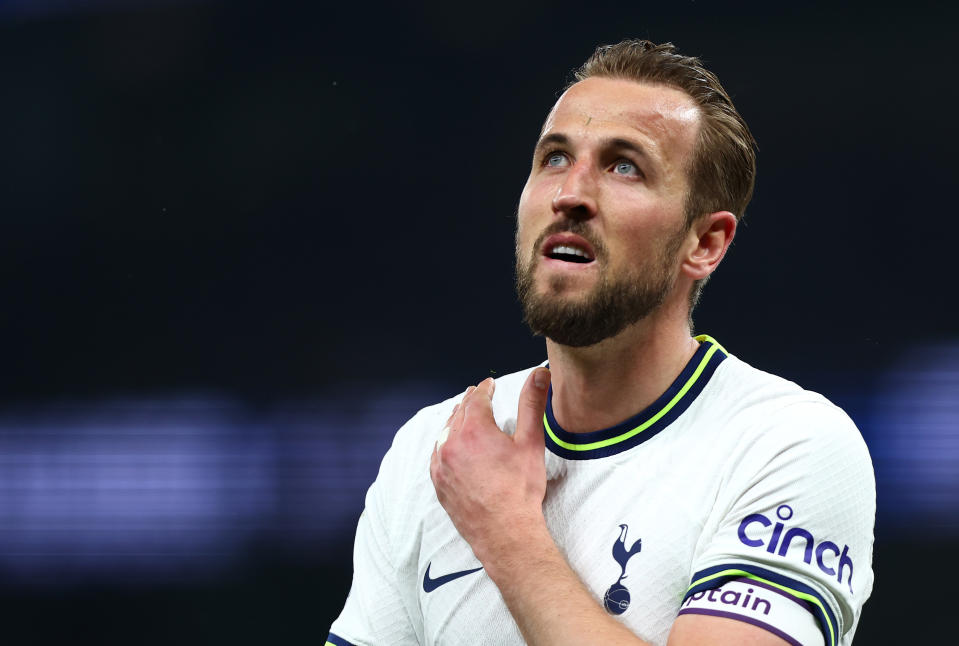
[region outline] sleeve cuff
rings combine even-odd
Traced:
[[[683,599],[684,606],[693,596],[721,586],[727,582],[736,579],[750,580],[806,605],[820,625],[826,646],[839,646],[839,628],[835,614],[826,599],[818,592],[809,586],[799,581],[770,570],[750,564],[734,563],[714,566],[696,573],[693,577]]]

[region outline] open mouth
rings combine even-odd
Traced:
[[[548,248],[546,256],[552,259],[580,264],[584,264],[592,262],[595,259],[585,250],[569,244],[555,244]]]

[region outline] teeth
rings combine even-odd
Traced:
[[[578,248],[567,245],[557,245],[551,248],[551,254],[562,254],[573,255],[585,258],[590,259],[586,252]]]

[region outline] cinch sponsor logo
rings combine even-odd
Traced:
[[[724,590],[718,599],[715,595],[721,591],[718,589],[714,589],[698,592],[690,596],[683,605],[688,606],[693,602],[704,598],[709,602],[726,605],[731,605],[755,611],[759,611],[759,607],[763,606],[762,611],[763,615],[768,615],[771,609],[771,605],[768,600],[760,597],[753,597],[754,588],[748,588],[746,595],[744,596],[739,592],[731,590]],[[750,601],[753,602],[750,608]]]
[[[851,579],[853,574],[853,562],[848,553],[849,548],[847,544],[840,550],[837,544],[827,540],[818,542],[809,531],[800,527],[790,528],[783,533],[785,526],[783,522],[774,522],[761,514],[750,514],[743,519],[738,528],[738,538],[744,544],[751,547],[766,547],[766,552],[784,557],[794,539],[802,539],[805,543],[804,562],[811,565],[814,553],[818,568],[828,575],[834,576],[841,585],[845,571],[848,569],[847,583],[852,593]],[[793,515],[793,510],[787,505],[781,505],[777,510],[777,515],[780,521],[788,521]],[[768,542],[757,536],[763,533],[756,525],[766,528],[774,525]]]

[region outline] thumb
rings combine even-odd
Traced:
[[[546,406],[551,376],[550,370],[544,368],[535,368],[527,379],[520,393],[516,429],[514,435],[514,440],[521,444],[533,444],[544,445],[542,421]]]

